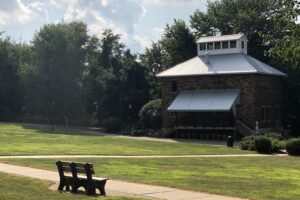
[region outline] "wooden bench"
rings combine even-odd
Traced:
[[[88,163],[84,163],[68,162],[57,161],[56,164],[57,165],[60,177],[60,183],[58,189],[58,190],[62,190],[65,186],[67,191],[69,190],[71,185],[72,189],[71,192],[75,193],[77,192],[79,187],[84,187],[85,191],[87,195],[95,195],[96,193],[96,189],[98,189],[99,190],[101,195],[106,195],[105,188],[106,181],[108,180],[107,178],[93,177],[93,174],[95,174],[93,164]],[[71,172],[72,174],[73,175],[69,175],[64,172]]]

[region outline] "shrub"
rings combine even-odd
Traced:
[[[243,150],[255,150],[254,141],[256,136],[248,136],[244,137],[240,143],[240,148]]]
[[[112,132],[116,132],[121,130],[122,126],[122,120],[121,122],[120,118],[116,117],[110,117],[106,119],[101,122],[102,127],[107,131]]]
[[[255,146],[255,150],[260,153],[271,153],[272,151],[272,143],[271,139],[265,136],[257,136],[254,141]]]
[[[298,139],[293,138],[295,139],[291,139],[286,142],[286,149],[288,153],[288,154],[293,155],[300,155],[300,141],[299,137]]]
[[[143,128],[154,129],[160,129],[161,127],[161,108],[162,104],[161,99],[155,99],[157,100],[152,100],[145,104],[141,109],[139,113],[139,117]]]
[[[272,147],[272,152],[276,152],[277,153],[284,149],[285,149],[285,142],[283,141],[281,141],[277,139],[271,139]]]
[[[280,135],[282,134],[276,133],[269,133],[265,134],[265,136],[270,138],[273,139],[281,140],[284,138]]]

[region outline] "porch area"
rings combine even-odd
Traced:
[[[236,106],[239,102],[239,90],[200,90],[196,91],[184,91],[178,94],[178,95],[168,108],[168,111],[173,113],[174,123],[175,124],[174,128],[176,132],[175,136],[176,138],[203,139],[224,139],[231,135],[236,136],[235,117],[236,119]]]

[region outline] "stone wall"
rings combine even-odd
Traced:
[[[175,124],[174,115],[173,113],[167,111],[168,107],[177,95],[184,90],[201,90],[224,89],[240,89],[240,105],[237,106],[237,118],[248,126],[254,129],[256,120],[260,122],[260,127],[269,128],[274,128],[276,123],[275,114],[280,106],[281,108],[281,81],[282,77],[258,74],[243,74],[235,75],[232,74],[228,75],[215,75],[193,76],[160,78],[163,110],[162,116],[163,120],[163,128],[173,128]],[[261,106],[271,106],[271,122],[261,122],[262,117]],[[177,93],[171,93],[171,81],[176,79],[178,89]],[[280,113],[278,115],[280,119]]]

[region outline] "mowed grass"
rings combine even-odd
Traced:
[[[118,155],[163,155],[208,154],[239,154],[252,153],[254,152],[243,151],[236,148],[227,148],[224,141],[224,146],[216,146],[193,144],[185,142],[173,143],[150,141],[122,138],[115,136],[106,136],[60,131],[55,132],[31,128],[26,128],[21,125],[13,124],[0,124],[0,155],[32,155],[79,154]]]
[[[76,195],[69,193],[49,190],[49,186],[54,183],[28,178],[1,173],[0,174],[0,181],[1,185],[0,190],[0,199],[3,200],[143,200],[137,198],[115,197],[90,197],[80,194],[76,194]]]
[[[274,200],[300,200],[300,157],[248,157],[238,158],[229,157],[227,158],[174,158],[130,159],[126,158],[122,159],[74,159],[74,161],[91,162],[95,165],[96,175],[117,179],[135,182],[159,185],[206,192],[253,199]],[[47,169],[55,170],[55,159],[15,159],[13,160],[4,160],[7,162],[16,164]]]

